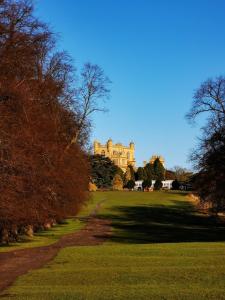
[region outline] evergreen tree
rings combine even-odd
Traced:
[[[161,180],[157,179],[154,185],[154,190],[160,190],[162,188],[162,184]]]
[[[156,180],[160,180],[161,181],[165,179],[165,169],[163,165],[160,161],[158,157],[154,162],[153,166],[154,170],[154,175],[156,176],[154,176]]]
[[[148,179],[150,180],[154,179],[155,175],[154,177],[155,173],[154,175],[154,169],[152,164],[148,163],[144,168],[145,174],[146,174],[146,178],[144,179]]]
[[[143,180],[147,179],[147,175],[145,169],[146,168],[139,167],[136,173],[136,179],[139,180]]]
[[[135,184],[134,179],[133,181],[132,179],[128,181],[126,187],[130,190],[132,190],[134,188]]]
[[[119,171],[119,167],[114,164],[108,157],[105,157],[101,155],[92,155],[91,157],[90,155],[91,173],[91,177],[93,181],[97,186],[99,188],[111,188],[112,186],[112,182],[115,175],[116,174],[121,171]]]
[[[149,179],[145,179],[142,183],[142,187],[144,191],[146,188],[148,189],[151,188],[152,184],[152,180]]]

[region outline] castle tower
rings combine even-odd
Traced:
[[[134,142],[130,142],[129,147],[130,145],[129,159],[128,164],[133,165],[131,166],[135,167],[135,160],[134,156],[135,158],[134,152],[135,154],[135,147]]]
[[[113,143],[112,139],[109,139],[107,142],[107,148],[108,152],[112,153],[110,152],[112,152]]]
[[[94,154],[103,155],[109,158],[118,166],[125,172],[127,168],[128,165],[133,165],[131,166],[135,167],[135,146],[133,142],[130,143],[129,146],[124,146],[123,144],[119,143],[113,144],[113,143],[112,139],[110,139],[105,143],[107,144],[102,144],[97,141],[94,141]]]
[[[134,151],[135,149],[135,147],[134,142],[130,142],[130,149]]]

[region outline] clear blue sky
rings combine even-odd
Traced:
[[[132,139],[135,143],[137,164],[141,165],[143,160],[148,160],[152,154],[160,154],[164,156],[168,168],[178,165],[192,167],[187,161],[188,154],[196,143],[196,138],[199,134],[199,126],[191,127],[183,117],[190,107],[194,90],[207,78],[217,76],[225,73],[225,0],[102,0],[36,0],[36,14],[51,25],[52,29],[60,34],[60,47],[68,51],[74,59],[78,67],[88,61],[99,64],[111,80],[111,97],[107,104],[110,111],[106,114],[98,114],[93,117],[94,125],[92,138],[104,142],[110,137],[116,142],[128,144]]]

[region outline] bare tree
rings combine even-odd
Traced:
[[[225,170],[224,166],[225,152],[225,77],[221,76],[216,78],[205,81],[195,93],[192,107],[190,111],[187,115],[187,118],[192,121],[195,120],[198,115],[203,114],[207,115],[206,124],[202,129],[202,136],[198,146],[192,154],[191,159],[199,173],[194,176],[194,182],[195,188],[202,202],[211,203],[213,208],[217,211],[221,210],[225,210],[225,184],[224,186],[225,178]]]
[[[204,82],[200,87],[194,94],[194,99],[191,110],[189,112],[186,116],[188,120],[192,121],[196,119],[197,116],[203,113],[208,113],[208,122],[207,126],[209,126],[212,128],[217,128],[223,126],[225,119],[225,77],[221,76],[214,79],[210,79]]]
[[[179,181],[187,181],[191,175],[192,173],[190,171],[185,168],[178,166],[174,166],[173,170],[174,172],[175,178]]]
[[[71,145],[76,143],[79,137],[84,126],[86,126],[90,119],[90,116],[95,112],[104,112],[107,110],[102,105],[108,97],[110,92],[108,88],[110,81],[105,75],[102,69],[97,65],[89,63],[86,63],[82,69],[80,79],[81,83],[80,87],[76,90],[76,94],[78,103],[79,111],[77,111],[78,119],[77,129],[74,133],[69,144],[67,146],[65,150],[66,152],[71,146]]]

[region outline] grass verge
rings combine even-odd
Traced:
[[[71,233],[81,229],[85,224],[85,220],[81,219],[88,216],[95,208],[98,202],[100,202],[102,198],[100,194],[100,197],[91,197],[89,201],[83,208],[75,218],[71,218],[67,219],[61,224],[56,225],[51,228],[47,230],[36,233],[34,235],[32,238],[26,236],[22,237],[20,242],[12,243],[8,245],[0,245],[0,253],[5,252],[28,248],[46,246],[54,243],[62,237],[63,235]]]

